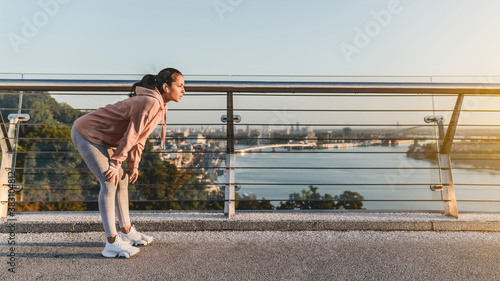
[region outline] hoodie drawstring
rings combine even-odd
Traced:
[[[162,110],[163,119],[162,123],[161,132],[161,149],[165,149],[165,143],[166,119],[166,114],[165,107],[163,107]]]

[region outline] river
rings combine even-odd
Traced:
[[[430,190],[429,183],[440,183],[439,174],[436,164],[429,161],[407,158],[404,152],[408,151],[408,145],[402,145],[394,147],[384,146],[357,147],[338,150],[314,150],[309,153],[253,153],[235,156],[235,167],[300,167],[371,168],[396,167],[401,169],[251,169],[236,168],[235,173],[235,182],[241,185],[240,195],[253,193],[259,198],[284,200],[288,199],[290,194],[295,192],[299,193],[304,189],[308,190],[308,186],[317,184],[318,192],[322,195],[327,193],[333,196],[342,194],[346,190],[360,193],[366,200],[440,200],[442,195],[439,191],[435,192]],[[459,184],[493,184],[500,183],[500,172],[489,170],[473,170],[453,169],[453,175],[457,200],[500,200],[500,187],[476,186],[464,186]],[[444,210],[443,202],[422,202],[368,201],[364,203],[364,208],[371,209]],[[458,211],[500,211],[500,203],[480,202],[458,202]],[[222,184],[226,179],[222,176],[218,179]],[[331,153],[333,152],[353,152],[351,153]],[[272,202],[276,206],[280,202]]]

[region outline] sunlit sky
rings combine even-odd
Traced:
[[[490,75],[500,74],[500,16],[500,2],[495,0],[426,0],[416,1],[370,0],[362,1],[338,0],[288,1],[240,0],[143,1],[51,0],[25,1],[1,0],[0,5],[0,33],[4,39],[0,41],[0,72],[80,73],[141,73],[166,66],[174,66],[189,74],[259,74],[344,75]],[[343,42],[355,47],[356,28],[370,34],[367,44],[358,44],[360,52],[352,55],[349,62],[341,48]],[[377,21],[375,14],[379,14],[379,28],[369,22]],[[36,30],[24,27],[32,23]],[[391,18],[382,16],[388,11]],[[21,40],[12,34],[25,38]]]
[[[104,74],[143,74],[156,72],[167,66],[176,67],[187,75],[244,75],[283,75],[400,76],[412,75],[423,76],[482,76],[495,81],[500,73],[500,0],[422,0],[418,1],[404,0],[314,0],[310,1],[288,0],[284,1],[262,0],[119,1],[75,0],[0,0],[0,73],[0,78],[20,78],[19,73]],[[37,78],[40,76],[27,74],[25,78]],[[111,78],[99,75],[93,78]]]

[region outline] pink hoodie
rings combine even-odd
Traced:
[[[130,152],[128,163],[128,169],[137,169],[139,164],[146,140],[163,118],[161,134],[161,147],[164,148],[166,119],[166,112],[167,108],[160,93],[157,89],[153,90],[137,86],[136,91],[137,95],[133,97],[98,109],[79,118],[74,122],[74,126],[85,139],[93,143],[115,149],[110,161],[111,166],[118,169],[123,161],[127,158],[127,154]]]

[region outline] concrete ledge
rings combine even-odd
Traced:
[[[169,211],[140,211],[131,213],[132,222],[141,231],[157,232],[170,231],[477,231],[500,232],[500,213],[474,213],[462,214],[460,219],[446,217],[439,213],[433,212],[376,212],[372,211],[358,212],[327,212],[315,211],[261,212],[241,211],[234,217],[230,219],[225,218],[220,212],[185,211],[181,212]],[[14,221],[0,220],[0,233],[10,233],[14,222],[15,233],[70,232],[102,232],[103,228],[98,212],[39,212],[35,213],[18,213]]]
[[[500,221],[473,222],[469,221],[470,222],[463,222],[459,221],[453,222],[448,222],[433,222],[433,230],[438,231],[481,231],[496,232],[500,232]]]

